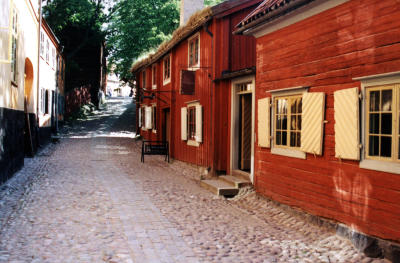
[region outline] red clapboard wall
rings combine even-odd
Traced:
[[[390,72],[400,71],[400,6],[397,0],[368,0],[360,1],[354,0],[257,39],[257,59],[256,100],[271,95],[266,91],[299,86],[310,86],[310,92],[325,92],[326,98],[325,119],[329,122],[325,125],[323,153],[321,157],[308,154],[306,160],[292,158],[271,154],[269,149],[261,148],[256,145],[255,160],[255,186],[258,192],[291,206],[299,207],[313,214],[342,222],[366,234],[400,242],[400,175],[363,169],[359,168],[359,161],[339,160],[335,158],[334,115],[333,91],[360,86],[353,78]]]

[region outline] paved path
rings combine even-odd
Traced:
[[[25,167],[12,179],[0,188],[0,262],[242,262],[385,262],[366,258],[358,253],[348,241],[340,238],[327,228],[313,224],[303,216],[290,213],[282,207],[249,191],[246,195],[230,200],[215,196],[199,187],[197,170],[192,166],[176,161],[171,164],[165,163],[162,157],[147,157],[145,164],[140,163],[140,143],[133,140],[134,106],[127,100],[111,100],[107,109],[96,113],[86,121],[77,122],[73,127],[67,127],[60,144],[47,146],[35,159],[27,159]]]

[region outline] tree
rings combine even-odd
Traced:
[[[104,11],[104,5],[110,0],[52,0],[47,2],[43,9],[43,13],[45,18],[64,48],[64,52],[66,59],[66,91],[80,86],[89,85],[92,87],[92,94],[95,99],[100,82],[100,58],[101,48],[105,40],[106,33],[103,29],[103,25],[107,18]]]
[[[122,79],[127,80],[131,78],[130,69],[133,61],[137,59],[146,52],[155,48],[164,41],[169,38],[172,33],[179,25],[179,0],[121,0],[113,6],[113,14],[107,28],[107,45],[110,55],[108,60],[110,65],[114,66],[114,72]]]

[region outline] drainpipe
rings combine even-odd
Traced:
[[[37,76],[37,107],[36,111],[37,115],[36,114],[37,124],[37,141],[38,145],[40,145],[39,130],[39,108],[40,88],[40,80],[39,82],[40,76],[40,45],[41,41],[40,36],[42,24],[42,0],[39,0],[39,20],[38,39],[38,53]]]
[[[210,80],[211,98],[210,103],[211,101],[210,120],[210,144],[212,160],[211,171],[213,174],[215,171],[215,165],[214,150],[213,143],[214,139],[213,126],[213,98],[214,100],[213,91],[213,80],[212,82],[213,76],[213,70],[214,50],[214,37],[213,33],[209,30],[209,27],[210,21],[204,25],[204,29],[212,39],[211,44],[211,63],[209,76]]]

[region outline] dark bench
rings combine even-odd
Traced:
[[[144,164],[144,155],[165,155],[165,161],[170,161],[169,156],[169,146],[168,142],[162,141],[142,141],[142,145],[141,160]]]

